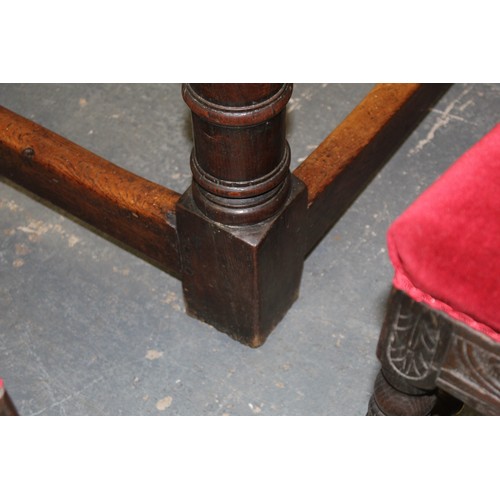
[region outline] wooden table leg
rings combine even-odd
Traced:
[[[191,158],[192,184],[177,206],[177,227],[179,236],[184,296],[188,313],[222,330],[241,342],[253,347],[261,345],[298,296],[305,252],[305,239],[301,233],[306,215],[307,197],[305,185],[289,173],[290,154],[285,135],[285,107],[293,90],[291,84],[186,84],[183,88],[184,99],[192,111],[194,139],[194,147]]]

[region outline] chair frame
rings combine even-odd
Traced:
[[[431,415],[437,403],[439,389],[465,403],[483,415],[500,415],[500,343],[477,331],[422,303],[418,303],[402,291],[393,288],[389,300],[388,308],[377,346],[377,354],[382,366],[374,388],[374,392],[369,404],[368,415]]]
[[[127,171],[0,105],[0,174],[78,218],[182,281],[187,313],[210,324],[246,345],[256,347],[261,345],[298,296],[303,261],[450,85],[446,84],[380,84],[375,86],[343,122],[290,175],[285,130],[284,110],[292,91],[291,84],[184,84],[183,96],[192,112],[194,128],[194,148],[191,160],[193,179],[191,187],[182,195]],[[252,156],[262,158],[262,166],[249,165]],[[207,145],[208,132],[212,141]]]

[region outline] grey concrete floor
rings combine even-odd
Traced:
[[[493,127],[500,115],[500,84],[456,84],[450,89],[305,262],[300,298],[260,349],[250,349],[185,314],[180,282],[5,181],[0,184],[0,373],[21,415],[364,415],[378,366],[375,349],[393,273],[385,250],[385,233],[391,221],[456,158]],[[0,85],[0,104],[35,121],[119,165],[182,193],[189,184],[190,120],[178,84],[4,85]],[[296,84],[288,109],[288,137],[292,151],[292,168],[297,166],[370,90],[371,84]]]

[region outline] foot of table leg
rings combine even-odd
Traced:
[[[191,315],[214,326],[247,345],[257,347],[263,343],[268,335],[282,318],[298,296],[305,252],[304,239],[301,233],[305,216],[307,195],[304,185],[292,177],[292,184],[285,206],[278,214],[256,225],[236,226],[225,225],[212,221],[197,208],[190,191],[183,195],[177,208],[177,219],[183,270],[183,288],[187,311]]]

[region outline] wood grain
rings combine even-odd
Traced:
[[[146,257],[174,276],[180,277],[180,262],[175,221],[175,207],[180,194],[144,179],[119,167],[60,136],[0,106],[0,174],[72,214]]]
[[[212,220],[225,224],[255,224],[276,214],[284,205],[290,190],[290,155],[286,135],[285,108],[294,87],[290,84],[183,84],[183,97],[192,112],[194,146],[191,158],[191,168],[193,175],[192,194],[200,210]]]
[[[357,107],[347,117],[293,173],[305,183],[308,189],[308,200],[307,247],[310,252],[325,234],[342,215],[372,179],[377,172],[416,126],[435,101],[449,88],[449,84],[379,84],[374,87]]]

